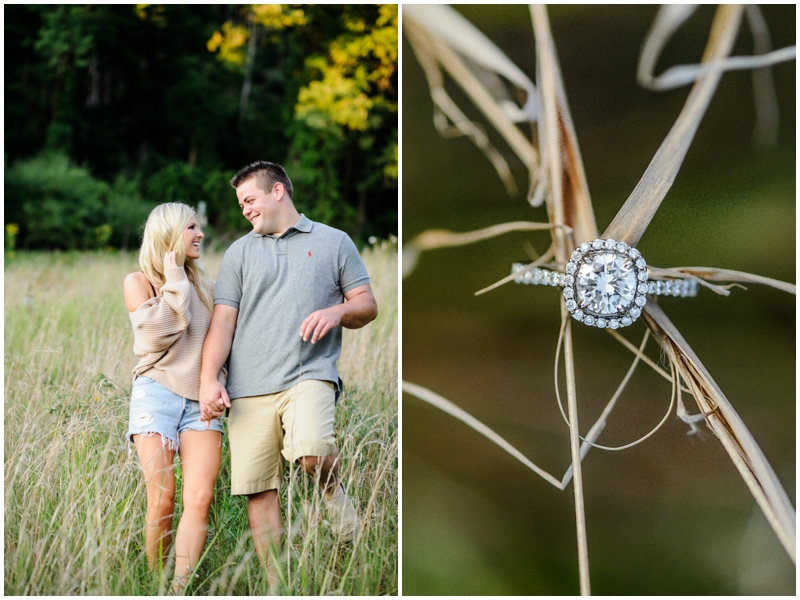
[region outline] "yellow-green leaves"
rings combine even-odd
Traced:
[[[307,21],[306,16],[300,5],[263,4],[261,5],[248,5],[243,10],[244,19],[254,25],[259,25],[269,30],[280,30],[285,28],[305,25]],[[235,67],[244,66],[246,59],[246,53],[245,46],[249,40],[250,33],[247,27],[228,21],[222,25],[221,31],[215,31],[207,43],[207,47],[210,52],[219,52],[218,58],[223,62]]]
[[[396,70],[398,49],[397,44],[397,5],[382,5],[374,23],[369,23],[360,18],[346,17],[346,26],[349,32],[338,37],[331,43],[327,56],[312,56],[307,59],[306,65],[314,74],[314,81],[300,90],[295,111],[297,117],[316,129],[338,124],[351,130],[365,131],[371,127],[371,119],[378,108],[391,112],[397,112],[397,103],[386,97],[386,93],[392,90],[392,78]]]
[[[245,27],[228,22],[221,26],[222,31],[216,31],[207,43],[207,47],[210,52],[220,51],[218,57],[221,61],[230,65],[239,66],[244,65],[245,59],[245,53],[243,50],[248,38],[248,32]]]

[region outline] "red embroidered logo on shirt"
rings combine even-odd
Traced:
[[[308,257],[312,257],[312,253],[309,249],[308,253]]]

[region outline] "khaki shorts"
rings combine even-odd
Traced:
[[[335,392],[332,382],[316,380],[304,380],[291,388],[274,394],[239,398],[232,401],[228,419],[231,454],[231,482],[233,495],[253,494],[272,489],[279,489],[283,470],[283,459],[292,462],[304,456],[328,456],[335,448],[334,422]]]

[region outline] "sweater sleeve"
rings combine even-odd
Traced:
[[[166,283],[160,289],[162,296],[151,298],[130,315],[134,333],[134,353],[138,356],[164,351],[176,341],[187,328],[191,319],[189,308],[189,291],[192,284],[187,278],[183,267],[166,270]]]

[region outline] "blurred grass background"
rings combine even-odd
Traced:
[[[795,569],[723,448],[704,426],[702,435],[687,437],[687,426],[672,417],[660,432],[637,447],[615,454],[593,449],[583,463],[592,590],[596,594],[795,594]],[[577,560],[572,487],[559,492],[481,436],[445,414],[409,396],[403,396],[403,594],[577,594]],[[524,242],[543,252],[549,244],[548,234],[517,233],[467,247],[427,252],[403,285],[403,378],[442,394],[490,426],[558,479],[569,465],[569,431],[559,415],[553,388],[553,363],[559,324],[559,296],[553,289],[508,285],[477,298],[472,293],[508,274],[511,262],[525,257]],[[753,150],[754,107],[750,72],[725,74],[675,183],[638,246],[652,266],[713,266],[751,272],[795,283],[796,262],[795,199],[795,62],[773,68],[781,115],[779,146],[766,154]],[[634,82],[638,52],[658,7],[549,6],[554,39],[601,233],[633,189],[682,107],[688,88],[662,93],[644,91]],[[752,285],[723,299],[704,289],[696,299],[662,299],[660,303],[748,425],[794,503],[796,482],[795,395],[795,296]],[[403,40],[403,236],[406,241],[429,227],[466,231],[513,220],[546,221],[545,209],[532,209],[523,198],[509,198],[487,159],[466,139],[443,140],[435,131],[426,81],[409,45]],[[602,330],[574,327],[578,400],[583,433],[596,418],[631,364],[632,356]],[[646,367],[638,368],[598,443],[618,446],[638,438],[656,424],[669,404],[670,385]],[[535,73],[534,43],[527,6],[457,6],[531,77]],[[699,60],[714,11],[705,5],[668,45],[656,71]],[[795,43],[795,6],[763,6],[775,49]],[[511,163],[521,190],[527,189],[526,172],[496,136],[492,136]],[[751,54],[752,39],[744,25],[734,53]],[[451,93],[471,118],[481,118],[454,85]],[[645,330],[640,322],[622,333],[638,345]],[[648,355],[659,361],[659,349],[650,341]]]

